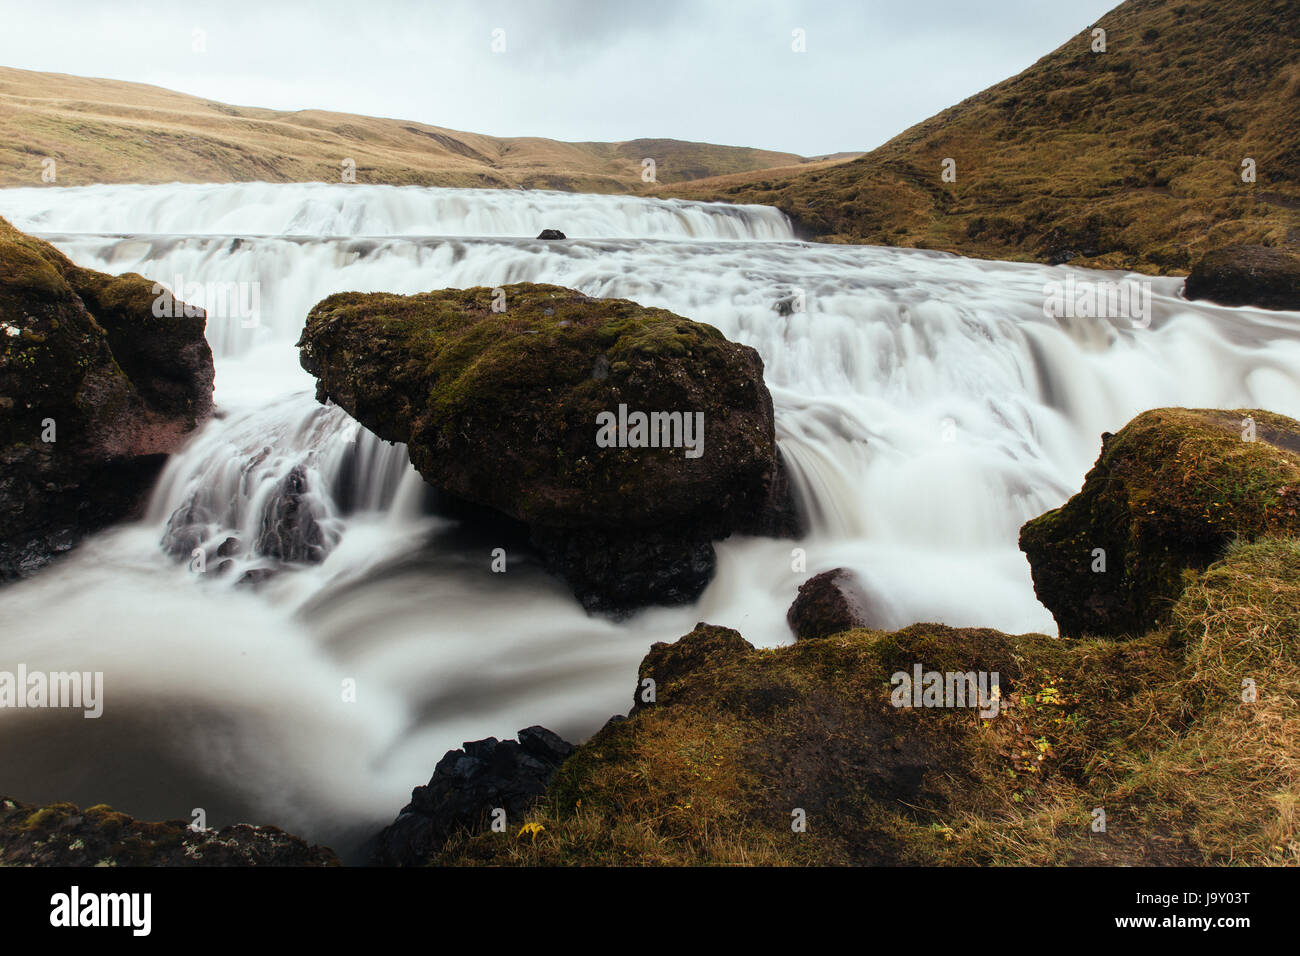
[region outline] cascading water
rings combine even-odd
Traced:
[[[203,806],[210,822],[272,822],[347,851],[390,819],[447,748],[541,722],[574,740],[628,707],[637,663],[652,641],[676,639],[699,619],[735,627],[760,646],[790,641],[783,617],[799,583],[820,569],[854,567],[869,587],[881,627],[923,620],[1055,633],[1015,543],[1019,526],[1076,491],[1105,431],[1156,405],[1262,407],[1300,417],[1300,316],[1183,302],[1177,280],[1153,279],[1150,322],[1045,316],[1044,283],[1095,276],[1067,268],[980,261],[920,251],[801,244],[775,210],[571,194],[353,186],[249,184],[0,191],[0,215],[50,240],[79,264],[111,273],[138,272],[169,285],[195,282],[198,306],[214,284],[257,289],[258,313],[214,308],[207,329],[217,360],[217,416],[167,465],[144,521],[99,535],[57,566],[0,592],[0,665],[105,671],[106,714],[88,730],[53,711],[8,713],[0,724],[0,786],[25,799],[113,803],[142,817],[183,817]],[[547,282],[669,309],[712,325],[761,352],[775,404],[778,438],[814,523],[803,542],[733,539],[718,545],[718,576],[693,608],[651,609],[619,624],[585,615],[566,589],[513,549],[508,574],[490,573],[493,533],[434,517],[404,448],[381,443],[336,408],[320,406],[292,348],[310,306],[341,290],[410,292],[524,281]],[[564,243],[528,239],[547,226],[567,232]],[[189,570],[194,546],[214,574]],[[806,570],[795,570],[794,547],[806,553]]]

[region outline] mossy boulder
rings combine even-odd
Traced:
[[[541,801],[504,834],[481,829],[453,835],[433,862],[460,865],[736,865],[845,864],[966,865],[1271,865],[1300,863],[1293,800],[1300,778],[1300,539],[1268,535],[1252,543],[1231,545],[1223,559],[1190,579],[1166,626],[1135,637],[1071,640],[920,623],[893,633],[861,629],[773,649],[754,649],[734,630],[703,624],[674,644],[656,644],[641,666],[637,686],[653,675],[659,692],[625,719],[611,721],[563,762]],[[895,706],[896,677],[919,666],[934,672],[999,672],[999,708],[988,719],[971,706]]]
[[[597,299],[554,285],[515,284],[500,289],[446,290],[410,296],[350,293],[331,296],[312,308],[299,344],[302,366],[318,378],[317,399],[336,403],[382,439],[407,443],[412,462],[427,481],[446,493],[524,523],[549,564],[591,609],[618,611],[653,603],[679,603],[695,599],[713,573],[713,542],[734,532],[786,533],[798,525],[775,439],[771,398],[762,380],[762,361],[753,349],[728,341],[716,328],[620,299]],[[667,413],[654,427],[636,431],[635,414]],[[625,441],[612,444],[626,415]]]
[[[1202,257],[1195,265],[1185,283],[1185,296],[1189,299],[1206,299],[1225,306],[1248,306],[1278,310],[1300,311],[1300,253],[1264,246],[1235,245],[1213,250]]]
[[[25,235],[0,218],[0,464],[0,581],[30,574],[90,532],[131,514],[141,503],[164,460],[211,411],[213,368],[202,317],[156,318],[154,284],[140,275],[108,276],[78,267],[47,243]]]
[[[83,810],[68,802],[37,807],[0,796],[0,866],[66,866],[70,867],[127,866],[336,866],[341,864],[331,849],[310,844],[275,827],[238,824],[219,829],[194,830],[187,821],[144,822],[100,804]]]
[[[1006,772],[1015,757],[984,767],[986,743],[1011,746],[1022,734],[1008,719],[983,719],[973,707],[898,707],[892,699],[894,673],[922,664],[926,670],[999,671],[1003,692],[1017,693],[1022,669],[1017,657],[1027,647],[1050,646],[1048,637],[1025,637],[1024,644],[993,631],[920,624],[896,634],[862,630],[770,650],[755,649],[734,630],[702,623],[675,644],[655,644],[640,667],[636,706],[627,719],[611,721],[560,766],[543,803],[527,817],[537,835],[479,833],[458,835],[435,860],[440,863],[631,864],[883,864],[934,861],[925,855],[936,839],[929,823],[978,802],[982,777]],[[653,701],[643,695],[647,677],[656,680]]]
[[[1143,413],[1114,435],[1104,435],[1101,455],[1086,477],[1082,490],[1062,506],[1023,525],[1019,545],[1029,558],[1037,597],[1054,614],[1063,636],[1138,634],[1165,621],[1190,578],[1219,558],[1232,540],[1250,541],[1269,534],[1300,534],[1300,422],[1261,410],[1197,410],[1166,408]]]
[[[857,575],[848,569],[837,568],[814,576],[799,587],[798,593],[787,614],[787,622],[798,640],[815,639],[870,625],[869,599]]]

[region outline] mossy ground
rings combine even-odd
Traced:
[[[1300,864],[1300,540],[1270,538],[1239,547],[1199,577],[1178,602],[1172,626],[1129,639],[1068,640],[919,624],[895,633],[860,630],[771,650],[735,650],[662,684],[658,700],[607,726],[561,767],[543,803],[504,833],[460,834],[432,861],[439,864],[556,865],[664,864],[709,865],[904,864],[985,865]],[[968,709],[894,709],[888,704],[889,675],[918,661],[933,670],[1000,669],[1009,709],[987,722]],[[715,639],[720,629],[700,627],[682,645]],[[1254,676],[1259,699],[1242,702],[1242,679]],[[791,831],[791,810],[807,811],[807,832]],[[1094,829],[1098,808],[1105,813],[1105,831]]]
[[[331,850],[310,845],[274,827],[234,826],[195,832],[186,821],[145,822],[102,804],[80,810],[74,804],[63,802],[35,808],[0,796],[0,866],[198,866],[281,865],[304,866],[339,865]]]

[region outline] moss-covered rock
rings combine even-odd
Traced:
[[[1166,620],[1173,605],[1191,578],[1221,556],[1233,539],[1250,541],[1267,534],[1300,534],[1300,422],[1261,410],[1216,411],[1169,408],[1142,413],[1117,434],[1103,436],[1102,451],[1079,493],[1062,506],[1027,523],[1021,530],[1020,545],[1030,561],[1037,596],[1056,618],[1063,636],[1137,634]]]
[[[772,405],[756,351],[729,341],[711,326],[625,300],[596,299],[557,286],[520,284],[494,289],[447,290],[411,296],[349,293],[331,296],[311,309],[300,343],[302,365],[318,378],[318,399],[334,401],[381,438],[407,443],[412,461],[425,479],[445,492],[524,522],[552,568],[566,578],[588,607],[612,610],[692,600],[709,580],[713,566],[712,542],[735,532],[784,532],[797,525],[774,436]],[[636,433],[634,413],[677,415],[670,424]],[[627,444],[610,447],[606,415],[620,422],[627,414]],[[636,447],[638,436],[656,445]]]
[[[1226,306],[1251,306],[1270,309],[1300,311],[1300,252],[1261,246],[1235,245],[1210,251],[1196,263],[1185,283],[1185,296],[1190,299],[1206,299]]]
[[[275,827],[239,824],[196,832],[186,821],[143,822],[102,804],[82,810],[69,802],[36,807],[0,796],[0,866],[340,866],[333,850],[308,843]]]
[[[654,676],[658,692],[625,719],[613,720],[562,763],[541,802],[506,833],[464,832],[452,837],[433,861],[459,865],[758,864],[1175,865],[1300,863],[1295,803],[1300,771],[1300,539],[1266,536],[1254,543],[1233,545],[1223,560],[1195,575],[1174,608],[1170,626],[1135,637],[1077,640],[920,624],[895,632],[856,630],[769,650],[752,649],[736,631],[702,624],[675,644],[656,645],[642,664],[637,688]],[[998,712],[988,719],[972,706],[896,706],[897,674],[912,674],[919,663],[927,672],[999,672]]]
[[[0,464],[0,581],[29,574],[91,531],[128,515],[141,501],[166,456],[210,413],[213,378],[211,354],[204,337],[204,317],[159,319],[153,316],[153,282],[133,274],[114,278],[77,267],[46,242],[28,237],[0,218]]]

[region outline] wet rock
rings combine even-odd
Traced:
[[[411,800],[394,822],[377,836],[371,864],[382,866],[414,866],[426,863],[458,829],[474,830],[486,824],[495,808],[505,809],[507,826],[520,820],[544,792],[556,770],[573,751],[573,746],[545,728],[535,726],[519,731],[518,741],[499,741],[495,738],[465,743],[463,749],[450,751],[439,761],[428,784],[414,789]]]
[[[0,218],[0,581],[29,575],[97,529],[138,513],[167,456],[211,413],[213,365],[204,333],[205,316],[155,317],[153,283],[137,274],[112,277],[77,267],[47,243],[24,235]]]
[[[286,475],[277,491],[266,506],[256,547],[257,553],[283,562],[300,563],[319,563],[325,556],[328,550],[326,537],[314,513],[308,496],[310,490],[306,469],[298,464]]]
[[[536,238],[546,240],[562,240],[567,238],[565,234],[559,230],[548,228],[543,230]]]
[[[1203,299],[1227,306],[1249,306],[1266,309],[1300,311],[1300,254],[1272,247],[1240,245],[1212,250],[1196,263],[1185,283],[1185,296],[1189,299]]]
[[[868,598],[856,574],[844,568],[838,568],[815,575],[800,586],[798,593],[787,614],[787,622],[798,640],[817,639],[857,628],[869,626]]]

